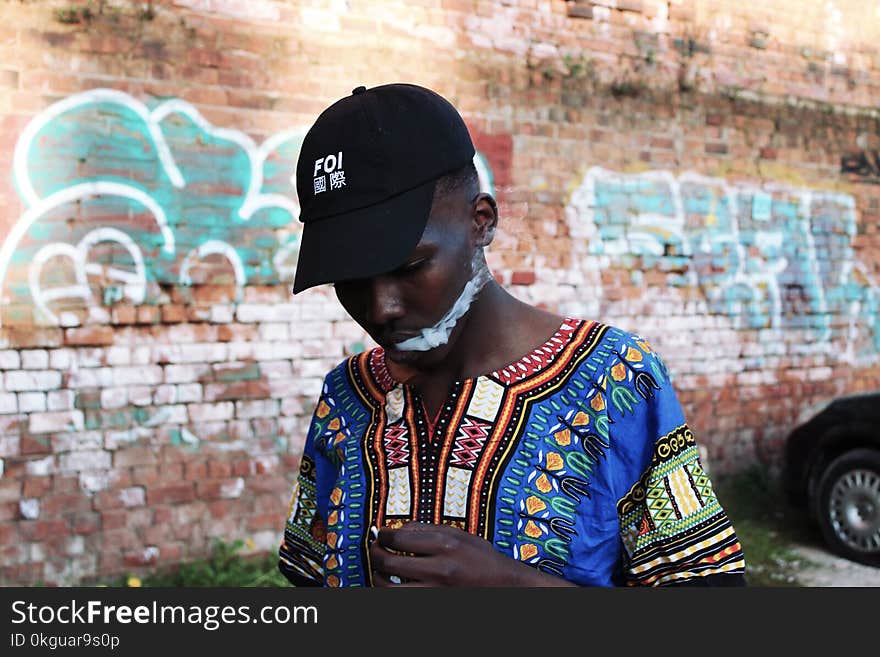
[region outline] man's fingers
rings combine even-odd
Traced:
[[[379,531],[378,543],[387,549],[417,555],[433,555],[454,549],[456,538],[454,531],[448,531],[452,529],[441,525],[411,522],[398,529],[383,529]]]
[[[381,539],[373,543],[370,548],[371,569],[374,573],[374,586],[425,586],[436,580],[436,571],[438,560],[425,556],[415,556],[389,551],[380,544]],[[396,580],[391,578],[396,576]]]

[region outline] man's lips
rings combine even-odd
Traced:
[[[412,338],[418,337],[422,334],[418,331],[410,332],[403,332],[402,331],[388,334],[378,341],[381,346],[386,347],[393,347],[397,344]]]

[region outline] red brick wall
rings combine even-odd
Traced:
[[[251,538],[256,551],[272,550],[277,543],[311,408],[326,369],[370,343],[323,288],[289,296],[299,230],[291,178],[299,137],[321,109],[358,85],[410,80],[437,89],[461,108],[489,171],[501,210],[500,232],[488,255],[494,272],[522,299],[641,332],[664,356],[712,472],[732,472],[759,461],[776,466],[782,441],[803,410],[840,394],[878,387],[880,333],[880,113],[880,21],[858,1],[827,3],[661,0],[543,1],[409,0],[405,2],[171,0],[160,2],[18,2],[0,6],[0,285],[0,584],[87,583],[205,555],[213,538]]]

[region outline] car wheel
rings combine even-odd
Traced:
[[[817,519],[824,539],[835,553],[848,559],[869,565],[880,566],[880,452],[869,449],[858,449],[847,452],[833,460],[825,469],[819,481],[817,492]]]

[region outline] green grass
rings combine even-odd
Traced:
[[[246,545],[244,541],[238,540],[229,543],[219,540],[214,543],[210,557],[181,564],[146,575],[142,579],[128,575],[112,584],[118,586],[171,587],[285,587],[290,585],[278,569],[278,555],[274,553],[253,556],[241,554]]]
[[[794,507],[788,502],[778,478],[773,478],[764,468],[754,467],[731,477],[714,479],[713,484],[717,495],[736,531],[744,551],[747,567],[746,576],[750,586],[803,586],[798,580],[798,572],[811,564],[791,549],[794,543],[806,544],[819,542],[817,533],[804,510]]]

